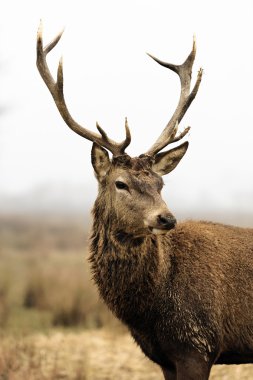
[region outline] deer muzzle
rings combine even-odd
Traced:
[[[176,223],[176,220],[173,215],[169,214],[165,215],[158,215],[157,220],[157,222],[160,228],[164,229],[169,230],[175,227]]]
[[[145,222],[144,221],[145,224],[148,228],[151,233],[156,234],[164,234],[175,227],[177,222],[176,221],[175,217],[169,212],[160,212],[149,216]]]

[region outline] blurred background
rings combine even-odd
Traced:
[[[64,56],[65,97],[72,116],[82,125],[95,131],[96,120],[116,142],[124,138],[124,120],[127,115],[133,141],[127,151],[131,155],[139,155],[149,148],[165,126],[177,105],[180,89],[178,77],[174,73],[159,66],[144,53],[148,52],[163,60],[174,63],[182,63],[191,50],[194,33],[197,41],[197,54],[193,72],[193,83],[200,67],[205,70],[198,95],[181,123],[181,130],[190,124],[191,130],[188,138],[190,145],[187,154],[175,171],[166,177],[163,196],[171,210],[178,219],[200,218],[244,226],[253,226],[253,116],[252,112],[253,64],[253,26],[252,21],[253,3],[249,0],[239,1],[161,0],[118,1],[114,0],[73,1],[21,1],[10,0],[2,6],[0,29],[0,277],[0,332],[8,342],[5,348],[6,361],[0,361],[0,374],[7,373],[13,360],[13,348],[8,337],[60,329],[97,329],[105,326],[118,331],[122,329],[99,300],[91,280],[87,260],[89,230],[91,222],[90,211],[96,196],[97,186],[90,160],[91,143],[75,134],[64,124],[52,99],[36,68],[36,36],[39,23],[42,18],[45,45],[64,27],[62,40],[47,58],[52,73],[56,74],[59,57]]]
[[[35,51],[36,35],[40,19],[43,19],[45,44],[49,41],[65,26],[65,31],[60,43],[50,54],[48,60],[52,73],[56,73],[59,58],[63,55],[66,99],[73,117],[87,128],[95,130],[95,121],[99,122],[112,138],[120,140],[124,135],[124,119],[127,115],[133,137],[128,152],[132,155],[138,155],[147,149],[165,126],[178,101],[180,86],[178,78],[174,73],[159,66],[146,55],[146,51],[172,63],[181,63],[191,50],[193,34],[197,40],[197,55],[193,73],[193,82],[200,66],[204,68],[204,75],[198,95],[181,124],[182,129],[188,125],[192,127],[189,137],[190,147],[185,158],[175,172],[166,178],[165,198],[173,211],[184,218],[195,217],[207,218],[209,213],[216,214],[219,219],[226,219],[226,213],[243,223],[242,215],[252,215],[253,207],[252,144],[253,140],[252,123],[253,50],[252,37],[252,2],[216,1],[203,3],[199,1],[105,1],[46,1],[10,1],[3,6],[0,29],[1,40],[0,53],[1,112],[0,137],[0,207],[3,212],[34,212],[73,211],[88,215],[96,193],[96,184],[90,163],[91,144],[72,132],[63,122],[45,85],[39,75],[35,63]]]

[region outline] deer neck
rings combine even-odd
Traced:
[[[93,212],[94,218],[91,242],[91,250],[90,261],[94,279],[98,287],[100,294],[109,307],[116,316],[128,324],[133,324],[143,323],[142,315],[154,315],[147,308],[152,309],[155,297],[154,296],[157,286],[159,286],[158,279],[161,280],[160,271],[161,266],[159,248],[159,241],[156,236],[151,235],[143,237],[136,237],[119,229],[116,217],[111,215],[107,217],[94,208]]]

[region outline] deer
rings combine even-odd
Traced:
[[[196,43],[194,39],[191,52],[183,63],[179,65],[168,63],[149,55],[160,65],[176,73],[180,78],[181,90],[178,105],[166,126],[154,144],[144,153],[137,157],[131,157],[125,152],[131,141],[131,136],[127,120],[125,120],[125,140],[115,143],[97,123],[98,134],[79,125],[72,117],[65,102],[63,87],[63,65],[60,59],[56,81],[52,76],[46,60],[47,55],[61,39],[61,32],[44,48],[41,25],[37,37],[37,67],[65,123],[76,133],[92,142],[91,159],[98,185],[98,194],[93,209],[93,223],[90,244],[90,262],[92,274],[100,295],[114,315],[127,326],[133,338],[147,357],[160,366],[165,380],[205,380],[209,378],[212,366],[218,364],[234,364],[253,363],[253,229],[232,226],[212,222],[191,220],[178,222],[162,198],[163,176],[174,170],[187,151],[188,141],[163,152],[165,147],[182,139],[189,132],[189,127],[179,133],[178,126],[197,93],[201,82],[203,70],[199,69],[193,89],[191,89],[191,75],[196,53]]]

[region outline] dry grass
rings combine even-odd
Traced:
[[[98,298],[95,287],[91,282],[85,252],[87,237],[83,228],[83,221],[79,218],[28,218],[0,217],[0,380],[130,380],[162,380],[160,369],[146,358],[121,326],[108,311]],[[211,380],[253,380],[253,365],[243,366],[218,366],[213,369]]]
[[[31,329],[50,328],[54,326],[62,326],[66,327],[81,326],[88,328],[93,328],[111,325],[115,326],[119,324],[99,299],[96,289],[91,280],[85,250],[87,239],[82,224],[82,220],[70,218],[34,219],[18,219],[4,217],[0,221],[0,326],[12,329],[13,326],[28,330],[30,325]]]
[[[6,325],[9,318],[10,309],[9,298],[9,284],[7,280],[6,280],[3,275],[2,278],[0,280],[0,328],[5,326]]]
[[[26,275],[23,299],[23,306],[29,309],[33,308],[43,311],[50,311],[52,325],[57,326],[75,326],[82,325],[86,327],[101,327],[104,323],[103,317],[108,313],[99,300],[96,290],[91,281],[83,255],[79,251],[80,255],[65,255],[53,253],[47,258],[47,262],[42,266],[37,262],[33,270]]]
[[[54,333],[48,336],[39,334],[18,339],[19,340],[8,337],[3,338],[0,348],[0,379],[17,380],[23,379],[30,380],[111,380],[119,379],[122,380],[163,380],[160,368],[146,358],[132,340],[130,336],[126,334],[116,335],[107,331],[101,330],[92,331],[80,332],[79,334],[69,333]],[[217,366],[212,369],[211,380],[249,380],[253,378],[253,365],[245,365],[241,366]]]

